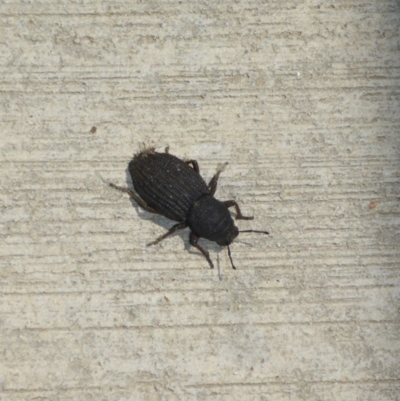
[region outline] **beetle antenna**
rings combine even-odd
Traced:
[[[231,262],[232,268],[236,270],[236,268],[233,263],[233,260],[232,259],[230,250],[229,245],[227,246],[228,250],[228,254]]]
[[[250,232],[261,233],[268,235],[269,235],[269,232],[265,231],[251,230],[241,230],[243,231],[239,231],[239,233],[246,233]]]

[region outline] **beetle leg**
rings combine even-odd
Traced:
[[[242,215],[241,211],[237,203],[233,200],[228,200],[230,201],[224,201],[223,204],[228,208],[234,206],[236,211],[236,219],[250,220],[254,219],[254,216],[247,217]]]
[[[202,248],[198,243],[199,237],[195,234],[192,232],[190,232],[189,239],[190,244],[197,248],[204,256],[208,262],[210,266],[210,268],[214,268],[214,266],[209,256],[209,252]]]
[[[225,163],[219,166],[216,173],[210,181],[208,185],[208,186],[210,190],[210,194],[212,197],[215,193],[217,188],[217,183],[220,175],[228,164],[228,162]]]
[[[159,214],[155,209],[151,207],[144,201],[140,198],[128,188],[120,187],[111,183],[108,185],[122,192],[126,193],[137,202],[137,204],[147,211],[151,213]]]
[[[159,237],[154,241],[146,245],[149,246],[154,245],[158,243],[164,239],[178,230],[186,228],[189,225],[185,222],[180,223],[176,224],[175,224],[172,228],[168,230],[168,232],[163,235]]]
[[[195,160],[188,160],[184,162],[187,164],[191,164],[194,170],[199,174],[200,174],[199,166],[197,161]]]

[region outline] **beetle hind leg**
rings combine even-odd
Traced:
[[[208,251],[207,251],[198,244],[199,237],[195,234],[192,231],[189,236],[189,240],[190,244],[197,248],[203,255],[206,259],[208,262],[210,266],[210,268],[214,268],[214,266],[210,258],[209,253]]]
[[[200,174],[199,166],[197,161],[195,160],[186,160],[185,163],[189,165],[190,164],[191,164],[193,169],[199,174]]]
[[[150,213],[159,214],[155,209],[151,207],[144,201],[134,193],[128,188],[120,187],[110,182],[109,186],[118,190],[122,192],[127,193],[130,197],[134,199],[138,205]]]

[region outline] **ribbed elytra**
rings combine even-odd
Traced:
[[[135,155],[129,164],[129,170],[136,194],[128,188],[119,187],[111,183],[109,185],[123,192],[127,193],[143,208],[151,213],[156,213],[178,222],[172,228],[147,246],[155,245],[176,231],[188,227],[190,228],[189,242],[203,254],[212,269],[214,267],[208,252],[198,244],[199,238],[205,238],[215,242],[222,246],[227,246],[232,268],[236,269],[233,263],[229,246],[238,235],[239,231],[235,225],[228,208],[234,207],[236,212],[236,219],[250,220],[254,218],[243,216],[237,203],[233,200],[222,202],[213,197],[217,188],[217,184],[220,174],[228,163],[218,168],[216,173],[207,185],[201,176],[197,160],[184,161],[168,153],[168,147],[165,153],[157,153],[154,148],[148,148]],[[252,232],[268,234],[267,231],[248,230],[239,232]]]

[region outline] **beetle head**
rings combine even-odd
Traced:
[[[187,221],[194,233],[200,237],[216,242],[219,246],[227,246],[228,250],[228,254],[231,262],[232,268],[236,269],[233,263],[229,246],[240,233],[253,232],[265,234],[269,234],[267,231],[249,230],[239,231],[234,222],[228,209],[224,204],[208,194],[196,201],[190,210],[187,217]]]
[[[235,226],[229,211],[225,205],[210,195],[204,196],[194,203],[188,214],[187,219],[189,225],[198,236],[217,243],[222,246],[229,245],[237,236],[239,232],[237,227]]]

